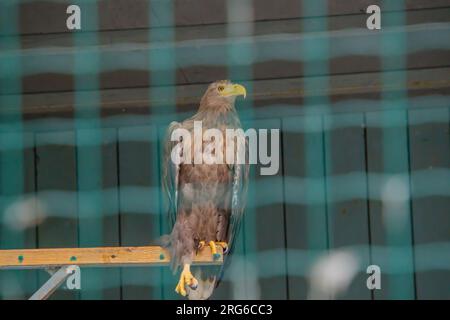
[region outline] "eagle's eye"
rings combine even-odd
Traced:
[[[219,92],[221,92],[226,88],[223,86],[219,86],[218,89]]]

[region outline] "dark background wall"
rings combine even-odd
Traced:
[[[350,250],[358,258],[359,271],[348,289],[335,298],[380,299],[393,298],[450,299],[450,132],[450,1],[399,1],[218,1],[212,0],[140,1],[21,1],[19,5],[0,4],[0,181],[1,205],[0,248],[17,248],[145,245],[166,230],[160,188],[161,141],[167,122],[192,115],[208,83],[225,77],[247,85],[250,97],[237,105],[246,127],[281,129],[281,168],[276,176],[259,176],[258,165],[253,168],[248,207],[235,259],[227,278],[218,290],[215,298],[247,297],[251,298],[306,299],[308,294],[307,272],[321,254]],[[177,298],[173,291],[176,281],[166,268],[83,269],[81,292],[59,290],[53,298],[162,299]],[[44,271],[0,272],[0,294],[2,298],[24,298],[48,278]],[[66,31],[66,7],[78,3],[82,9],[82,31]],[[366,288],[366,266],[376,264],[382,268],[382,290],[372,292]],[[382,31],[366,30],[366,7],[378,3],[382,10]],[[15,229],[20,211],[34,218],[27,228]]]

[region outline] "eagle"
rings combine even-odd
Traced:
[[[172,122],[168,127],[164,142],[162,184],[168,205],[167,215],[171,232],[165,241],[171,256],[171,266],[174,273],[181,270],[180,277],[175,289],[177,293],[192,300],[201,300],[208,299],[218,285],[230,260],[244,211],[248,182],[249,168],[248,157],[243,161],[236,161],[238,143],[231,143],[226,136],[228,130],[243,130],[235,106],[237,96],[247,96],[245,87],[227,80],[221,80],[210,84],[201,99],[197,113],[191,117],[181,122]],[[175,131],[181,129],[194,135],[195,124],[200,122],[203,130],[217,129],[224,141],[222,150],[218,150],[213,138],[205,140],[201,136],[201,142],[195,146],[196,142],[173,138]],[[193,259],[197,252],[209,246],[214,259],[221,257],[217,252],[218,246],[222,247],[224,253],[222,266],[191,266]],[[233,161],[197,162],[193,160],[203,156],[206,149],[213,157],[221,152],[224,160],[226,147],[232,147]],[[244,136],[243,143],[244,157],[248,155],[248,142]],[[179,156],[180,161],[173,161],[174,154]]]

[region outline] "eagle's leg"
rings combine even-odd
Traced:
[[[213,258],[214,260],[218,260],[220,258],[220,254],[217,251],[217,246],[219,246],[223,248],[224,252],[227,250],[228,246],[225,242],[218,242],[210,241],[208,244],[211,249],[211,254],[212,252]]]
[[[182,270],[179,281],[175,289],[175,291],[183,296],[186,296],[186,290],[185,286],[187,285],[191,287],[192,289],[196,289],[198,284],[198,282],[195,278],[190,271],[190,265],[188,264],[184,264],[183,270]]]

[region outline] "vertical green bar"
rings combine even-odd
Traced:
[[[9,121],[9,133],[0,132],[0,249],[23,248],[25,245],[25,234],[26,230],[17,225],[17,229],[12,225],[7,223],[8,208],[16,202],[21,201],[24,191],[24,143],[22,119],[22,112],[21,57],[17,52],[21,47],[18,22],[19,16],[18,4],[13,1],[2,1],[0,7],[0,122]],[[1,271],[0,278],[0,298],[7,299],[22,297],[25,287],[31,285],[25,283],[26,278],[24,273],[19,271]],[[5,109],[12,113],[6,121]]]
[[[392,33],[382,32],[381,42],[382,54],[382,65],[383,69],[382,78],[382,83],[403,83],[402,89],[392,94],[383,86],[382,101],[383,109],[382,113],[383,139],[383,173],[389,180],[392,186],[403,186],[407,196],[402,196],[401,190],[391,190],[400,194],[392,194],[393,200],[383,199],[383,219],[386,230],[386,249],[400,248],[404,249],[402,261],[391,252],[387,258],[386,270],[381,270],[389,274],[388,299],[414,299],[414,277],[411,224],[409,180],[407,138],[407,117],[408,99],[406,89],[407,76],[406,63],[407,54],[406,49],[406,18],[404,0],[386,3],[381,10],[395,10],[395,13],[388,15],[382,23],[389,25],[396,23],[404,27],[404,32]],[[386,69],[395,70],[404,70],[403,72],[389,73]],[[402,129],[404,134],[397,134],[395,127]],[[393,111],[392,105],[394,100],[396,105]]]
[[[17,35],[18,21],[18,5],[12,5],[10,0],[0,5],[0,99],[0,115],[3,122],[6,115],[2,113],[8,109],[11,113],[8,119],[10,124],[9,129],[12,133],[7,135],[3,134],[0,141],[1,145],[0,151],[4,152],[11,148],[15,151],[7,155],[14,158],[6,159],[2,157],[0,176],[1,178],[1,193],[2,197],[1,212],[3,213],[8,204],[13,200],[10,196],[21,195],[24,189],[23,160],[23,136],[22,115],[21,56],[16,53],[21,48],[20,39],[20,35]],[[10,247],[21,247],[22,243],[21,235],[17,233],[8,234],[8,229],[2,228],[2,234],[1,243],[3,248]]]
[[[256,212],[255,173],[254,166],[251,166],[247,205],[244,217],[241,222],[240,236],[236,237],[236,241],[234,252],[235,256],[245,256],[245,262],[244,279],[248,279],[254,272],[257,261],[256,228]],[[252,65],[254,57],[253,44],[250,42],[227,41],[227,64],[228,78],[233,82],[240,82],[245,85],[249,97],[252,97],[253,84],[252,69]],[[253,34],[253,2],[250,0],[231,0],[226,2],[227,10],[227,37],[231,38],[238,37],[251,37]],[[244,101],[240,99],[237,103],[236,109],[242,122],[245,121],[244,130],[254,127],[253,116],[254,114],[252,106],[253,102],[249,99]],[[245,285],[246,292],[240,297],[252,298],[256,298]],[[230,19],[240,16],[242,21],[246,21],[246,24],[230,22]]]
[[[165,129],[171,121],[175,120],[176,108],[176,74],[175,35],[174,6],[172,0],[158,0],[149,2],[148,12],[149,20],[149,27],[148,40],[150,48],[149,63],[149,74],[150,80],[149,101],[156,101],[151,97],[163,97],[167,103],[161,108],[157,110],[155,106],[149,105],[150,123],[156,126],[155,122],[151,120],[153,116],[158,116],[162,123],[161,130],[165,132]],[[154,297],[162,299],[179,299],[179,295],[174,292],[174,284],[176,281],[169,268],[165,267],[159,269],[161,276],[159,282],[154,284],[154,288],[160,286],[160,292],[154,292]],[[160,207],[160,224],[158,229],[152,230],[152,235],[167,234],[171,232],[168,227],[168,222],[163,204]],[[148,165],[153,166],[152,172],[161,172],[159,167],[161,155],[157,159],[155,159]],[[151,184],[160,186],[161,175],[153,175]],[[161,204],[162,194],[161,189],[159,199],[150,199]],[[160,47],[153,45],[158,42],[164,42],[165,45]],[[165,134],[158,134],[159,130],[153,130],[157,135],[163,139]],[[157,150],[163,150],[162,145]]]
[[[75,94],[75,121],[77,149],[77,175],[78,191],[79,247],[85,247],[102,246],[104,232],[102,223],[103,217],[102,194],[103,181],[102,170],[102,136],[100,114],[101,101],[99,91],[99,75],[100,55],[98,49],[98,35],[96,31],[98,26],[97,5],[89,5],[90,1],[85,0],[77,2],[81,10],[81,21],[82,29],[78,30],[73,31],[74,44],[76,48],[74,58]],[[84,299],[102,299],[102,285],[103,269],[82,269],[82,285],[80,297]],[[88,24],[93,27],[94,31],[86,32],[82,28]]]

